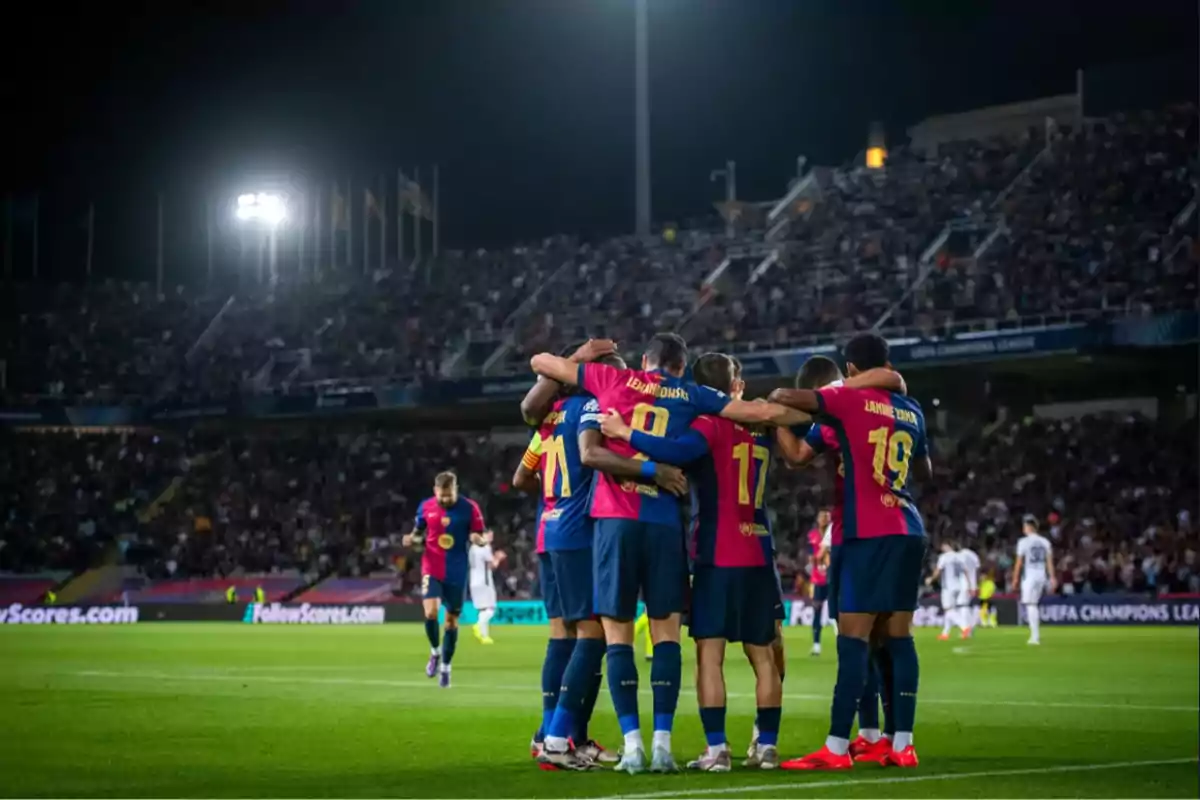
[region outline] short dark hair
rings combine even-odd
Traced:
[[[659,333],[652,337],[646,348],[645,355],[651,365],[673,371],[681,371],[686,367],[687,349],[686,341],[676,333]]]
[[[807,359],[797,374],[796,379],[796,388],[803,389],[817,389],[842,378],[841,372],[834,360],[823,355],[815,355]]]
[[[623,358],[614,352],[600,357],[596,361],[596,363],[604,364],[619,369],[626,369],[627,365]]]
[[[451,471],[445,471],[436,475],[434,483],[435,487],[440,489],[451,488],[457,486],[457,477],[455,473]]]
[[[694,379],[698,384],[727,393],[731,392],[733,380],[737,377],[741,366],[732,357],[719,353],[711,352],[701,355],[694,363],[692,369]]]
[[[1026,514],[1023,518],[1023,523],[1031,527],[1036,533],[1039,529],[1039,520],[1032,514]]]
[[[866,370],[886,366],[889,359],[889,345],[883,337],[875,333],[866,332],[855,335],[843,348],[843,353],[847,362],[853,364],[858,370]]]
[[[588,341],[586,340],[566,346],[559,354],[562,358],[568,358],[572,355]]]

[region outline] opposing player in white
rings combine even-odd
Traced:
[[[1052,594],[1057,586],[1052,562],[1050,542],[1038,532],[1038,520],[1030,514],[1023,518],[1023,537],[1018,541],[1016,561],[1014,565],[1013,584],[1020,580],[1020,602],[1025,607],[1030,631],[1029,645],[1040,645],[1040,626],[1039,603],[1047,587]]]
[[[978,579],[981,563],[976,553],[958,541],[955,546],[957,555],[963,572],[963,578],[958,597],[958,616],[957,623],[962,631],[962,638],[966,639],[972,635],[972,631],[976,617],[972,609],[972,602],[978,591]]]
[[[494,615],[497,601],[493,575],[493,570],[504,562],[505,556],[503,551],[492,552],[493,535],[490,530],[482,535],[482,544],[472,544],[468,552],[469,582],[471,600],[478,614],[478,620],[473,629],[476,639],[487,645],[495,643],[490,636],[489,622]]]
[[[940,579],[941,593],[941,602],[944,618],[944,626],[938,640],[948,640],[951,628],[957,616],[956,612],[963,569],[959,557],[950,541],[944,541],[933,573],[926,581],[927,586]]]

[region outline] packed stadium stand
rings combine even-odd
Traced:
[[[849,333],[874,327],[911,341],[1181,312],[1197,309],[1196,185],[1197,108],[1187,105],[1081,121],[1054,121],[1021,133],[890,150],[886,169],[815,168],[796,179],[783,201],[722,208],[731,238],[710,218],[648,242],[627,237],[589,243],[562,236],[501,250],[451,253],[413,269],[398,265],[365,275],[348,270],[227,293],[174,290],[159,298],[146,285],[22,286],[7,295],[0,331],[9,407],[46,403],[166,408],[389,386],[434,386],[463,379],[528,374],[528,355],[592,336],[617,338],[628,355],[657,330],[679,330],[696,350],[719,349],[744,355],[835,343]],[[479,500],[510,559],[497,574],[503,597],[537,597],[533,500],[517,495],[508,482],[525,442],[522,431],[432,433],[470,426],[462,422],[336,418],[255,425],[191,425],[181,416],[166,423],[73,433],[0,429],[0,598],[33,602],[67,576],[106,565],[117,569],[85,590],[92,599],[220,602],[231,585],[243,596],[262,586],[269,599],[348,603],[412,598],[419,584],[415,559],[398,544],[438,470],[457,470],[466,494]],[[1052,418],[1021,412],[1000,421],[962,403],[953,411],[960,423],[936,457],[937,481],[921,497],[934,539],[966,539],[1002,578],[1008,569],[1021,513],[1034,512],[1047,521],[1067,591],[1199,591],[1194,396],[1189,411],[1154,418],[1120,411]],[[783,578],[797,592],[805,588],[808,556],[803,536],[830,495],[824,469],[795,474],[779,469],[771,504]]]

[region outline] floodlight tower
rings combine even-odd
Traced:
[[[258,233],[258,281],[263,282],[264,254],[269,273],[269,280],[273,286],[277,281],[278,234],[288,217],[285,197],[279,194],[269,192],[244,193],[238,196],[235,211],[235,218],[243,226]]]

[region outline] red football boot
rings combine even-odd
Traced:
[[[917,754],[913,745],[909,745],[903,750],[898,752],[889,748],[884,760],[881,763],[885,766],[907,768],[916,768],[919,764],[919,760]]]
[[[940,641],[948,641],[950,637],[948,633],[943,633],[938,635],[937,639]]]
[[[792,770],[831,771],[853,769],[853,760],[849,753],[838,755],[829,750],[827,746],[823,746],[820,750],[802,757],[785,761],[780,764],[780,769]]]
[[[966,640],[972,637],[972,629],[964,629],[961,633],[961,639]]]
[[[892,744],[890,740],[883,737],[873,743],[860,736],[856,741],[851,744],[850,753],[855,762],[884,764],[887,755],[892,749]]]

